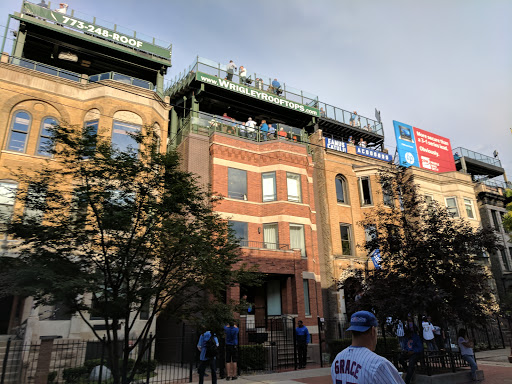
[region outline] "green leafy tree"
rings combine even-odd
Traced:
[[[239,245],[227,225],[213,210],[216,200],[202,188],[192,174],[181,171],[177,153],[159,153],[157,137],[150,127],[145,127],[142,133],[133,136],[139,149],[121,152],[107,140],[74,126],[61,125],[53,129],[52,158],[39,171],[16,171],[21,185],[29,185],[27,192],[18,196],[25,206],[25,214],[13,218],[9,228],[10,234],[19,241],[13,251],[19,255],[12,270],[19,294],[32,295],[38,304],[62,304],[73,313],[77,313],[106,348],[112,369],[114,383],[131,383],[152,336],[150,330],[156,316],[166,307],[172,308],[173,316],[179,318],[198,313],[204,308],[206,296],[211,304],[230,286],[241,281],[252,273],[240,261]],[[93,326],[88,315],[103,319],[106,330],[106,342]],[[136,333],[135,323],[141,313],[148,319]],[[131,351],[139,351],[134,367],[128,363]]]
[[[357,302],[358,306],[375,309],[381,318],[388,316],[403,318],[407,313],[422,314],[427,313],[440,316],[445,319],[459,319],[471,324],[481,322],[498,309],[490,284],[491,275],[488,269],[478,260],[484,250],[490,251],[496,248],[497,240],[493,231],[480,228],[476,229],[467,221],[454,218],[446,209],[435,202],[428,203],[420,197],[410,170],[400,167],[380,173],[379,177],[381,182],[394,197],[397,204],[391,208],[381,205],[371,212],[367,213],[360,224],[366,227],[372,240],[365,242],[364,248],[369,252],[379,249],[382,256],[381,269],[368,272],[363,298]]]
[[[507,189],[506,191],[507,203],[506,208],[508,212],[507,213],[504,217],[503,220],[503,225],[506,231],[510,233],[512,233],[512,189]]]

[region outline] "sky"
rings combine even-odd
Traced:
[[[291,86],[319,96],[320,101],[373,118],[375,108],[380,109],[385,135],[385,146],[393,154],[396,147],[392,121],[396,120],[450,139],[452,148],[463,147],[491,156],[496,149],[503,166],[512,178],[512,1],[508,0],[315,0],[108,0],[68,0],[69,7],[157,38],[172,43],[172,65],[167,76],[173,77],[192,63],[197,55],[226,64],[230,59],[252,72],[267,74]],[[0,0],[0,22],[2,34],[8,14],[21,9],[21,0]],[[58,2],[52,1],[52,9]]]

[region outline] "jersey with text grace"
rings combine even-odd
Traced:
[[[364,347],[356,347],[350,346],[339,353],[336,357],[331,367],[331,376],[334,384],[387,384],[404,383],[399,373],[392,363]]]

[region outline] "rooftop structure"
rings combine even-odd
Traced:
[[[115,80],[149,89],[155,89],[158,93],[163,94],[163,77],[171,63],[171,45],[143,35],[113,23],[110,23],[74,10],[52,10],[52,4],[48,1],[48,8],[27,1],[23,1],[21,11],[10,15],[8,23],[13,19],[18,20],[20,24],[11,55],[11,63],[72,80],[87,79],[91,81],[99,81],[105,79]],[[5,36],[2,51],[5,44]]]
[[[477,175],[483,175],[493,177],[504,175],[505,171],[502,167],[501,162],[498,158],[489,156],[461,147],[452,149],[457,170],[461,170],[474,176]]]

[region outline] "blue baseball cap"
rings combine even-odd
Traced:
[[[374,314],[370,312],[366,311],[359,311],[351,315],[350,326],[346,331],[352,331],[363,332],[367,331],[371,327],[373,326],[378,327],[378,322]]]

